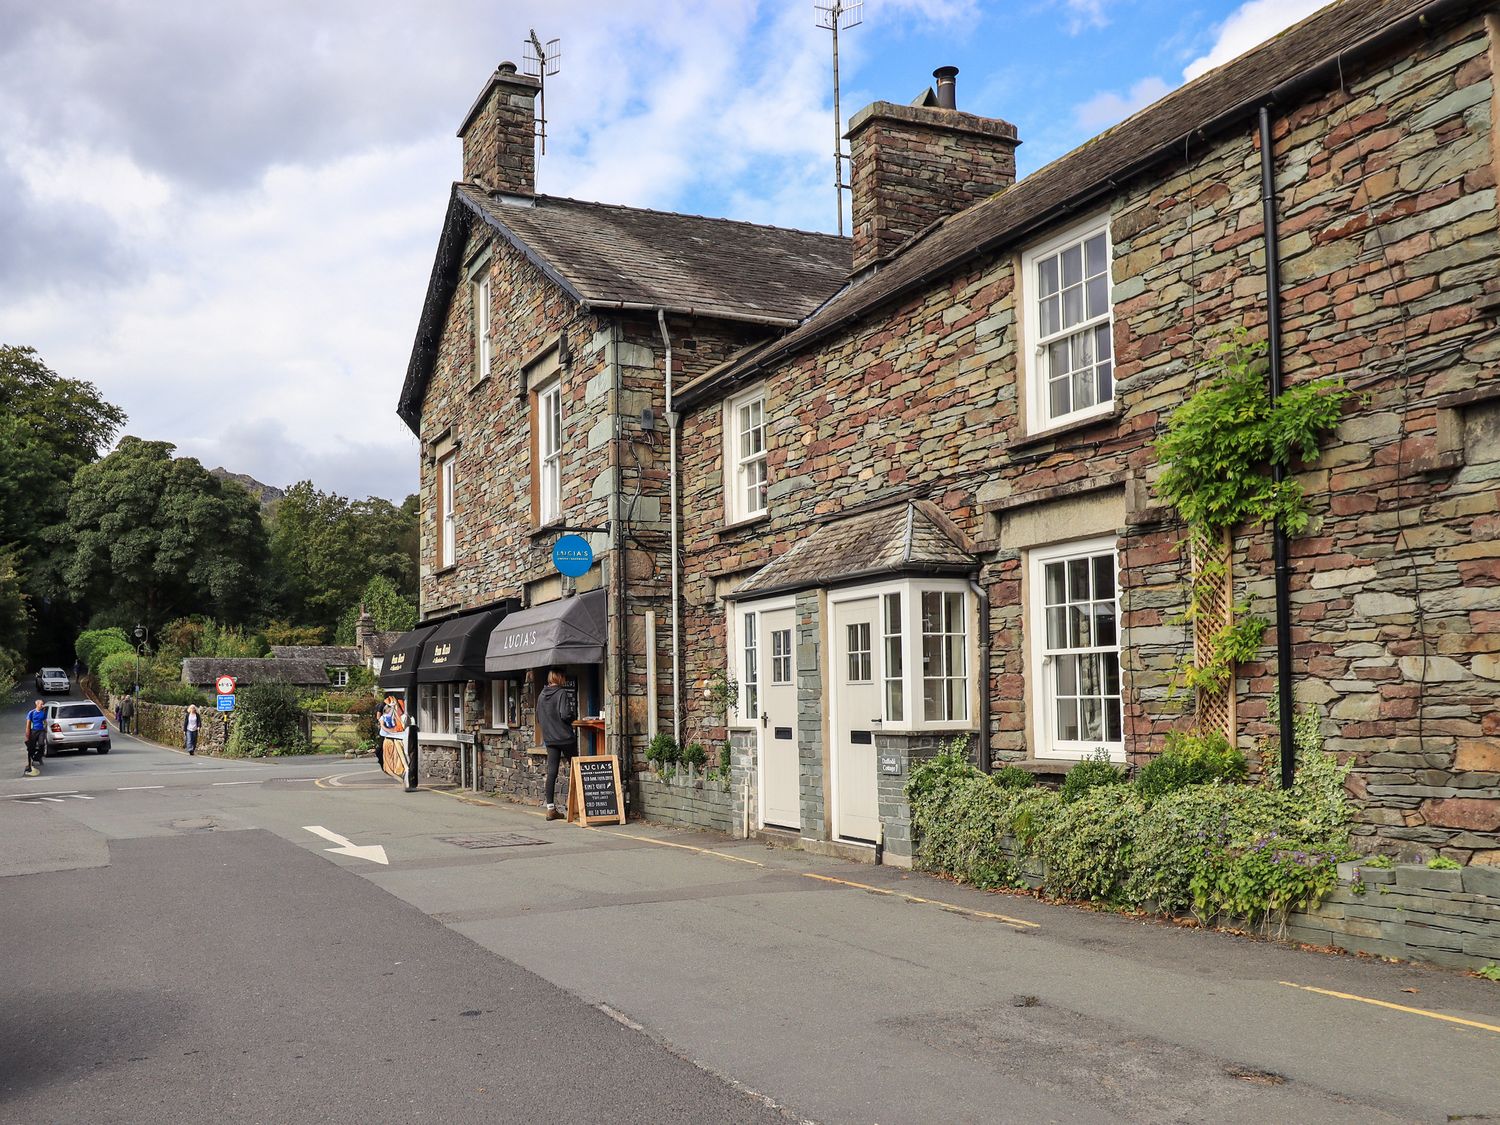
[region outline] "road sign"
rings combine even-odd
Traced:
[[[217,710],[221,712],[232,712],[235,708],[235,694],[219,694],[217,698]]]
[[[216,680],[216,684],[217,692],[221,695],[233,695],[236,690],[236,681],[233,676],[225,675],[221,675]]]
[[[593,562],[593,551],[587,540],[580,536],[569,534],[561,537],[554,546],[553,559],[556,569],[565,576],[577,578],[587,573]]]

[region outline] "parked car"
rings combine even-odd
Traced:
[[[43,668],[36,674],[36,685],[38,692],[43,693],[57,692],[66,693],[71,690],[71,683],[68,673],[60,668]]]
[[[93,748],[100,754],[107,754],[111,747],[111,735],[108,722],[98,706],[90,702],[51,702],[46,709],[45,754],[50,757],[60,750]]]

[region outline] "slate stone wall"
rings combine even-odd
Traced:
[[[1308,495],[1314,521],[1292,544],[1293,673],[1298,704],[1321,708],[1326,747],[1357,762],[1350,786],[1359,804],[1358,846],[1372,850],[1422,849],[1477,863],[1500,863],[1500,354],[1494,62],[1485,22],[1478,17],[1408,44],[1402,52],[1345,72],[1345,87],[1284,108],[1274,127],[1287,385],[1335,375],[1357,393],[1318,460],[1295,475]],[[1120,512],[1110,526],[1119,547],[1127,749],[1136,765],[1158,752],[1165,731],[1193,724],[1193,699],[1172,687],[1177,663],[1190,652],[1182,530],[1152,491],[1160,470],[1152,447],[1170,411],[1207,380],[1207,359],[1233,328],[1264,340],[1267,324],[1258,137],[1251,119],[1120,188],[1106,206],[1112,246],[1116,412],[1038,435],[1027,430],[1027,348],[1014,292],[1022,245],[1003,247],[869,314],[804,354],[757,374],[767,391],[769,514],[747,525],[725,528],[722,510],[722,409],[706,403],[685,419],[684,555],[689,587],[690,677],[724,667],[724,607],[714,597],[853,504],[929,496],[981,547],[991,608],[991,743],[996,762],[1035,756],[1023,580],[1028,550],[1061,539],[1084,507]],[[1274,629],[1257,660],[1238,668],[1239,740],[1252,757],[1272,726]],[[1263,528],[1240,528],[1235,538],[1236,595],[1253,614],[1274,617],[1270,534]],[[803,698],[807,733],[821,699]]]

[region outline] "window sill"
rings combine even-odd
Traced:
[[[450,734],[428,735],[419,731],[418,739],[419,745],[430,745],[457,748],[460,744],[459,738]]]
[[[489,374],[483,374],[471,382],[467,389],[469,394],[475,393],[491,381],[492,376]]]
[[[437,577],[447,575],[457,570],[457,563],[455,562],[434,569],[431,573],[430,577]]]
[[[1117,400],[1109,411],[1070,421],[1008,441],[1006,448],[1008,453],[1024,452],[1067,436],[1103,425],[1117,422],[1123,412]]]
[[[529,538],[534,541],[551,535],[555,535],[565,530],[566,522],[559,520],[542,525],[529,532]]]
[[[768,511],[735,521],[725,523],[716,533],[716,538],[721,541],[758,526],[769,522],[770,516]]]

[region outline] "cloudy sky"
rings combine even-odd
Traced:
[[[562,71],[548,86],[549,150],[538,172],[542,192],[831,231],[834,223],[829,35],[815,26],[812,0],[429,0],[421,4],[368,0],[0,0],[0,343],[34,345],[60,374],[91,380],[130,415],[128,433],[174,442],[181,452],[282,486],[302,478],[347,495],[401,497],[416,485],[416,443],[393,414],[451,181],[459,174],[458,122],[497,61],[517,58],[528,29],[563,40]],[[959,107],[1017,123],[1023,175],[1316,9],[1320,0],[867,0],[861,25],[841,37],[845,117],[873,99],[908,101],[925,88],[935,65],[959,65]]]

